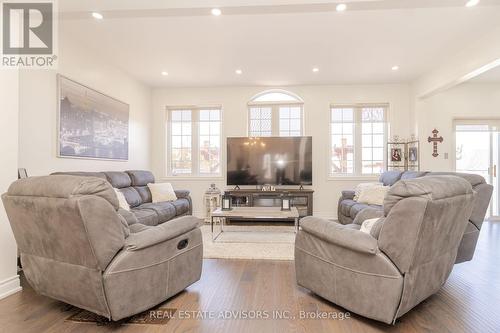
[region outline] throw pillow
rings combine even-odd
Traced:
[[[358,198],[357,202],[372,205],[377,205],[382,206],[384,201],[385,196],[388,191],[390,187],[388,186],[374,186],[372,187],[364,188],[361,192]]]
[[[152,202],[155,203],[167,201],[173,201],[177,200],[177,197],[175,193],[171,184],[169,183],[149,183],[147,185],[151,192],[152,196]]]
[[[359,230],[365,233],[370,234],[371,231],[376,222],[380,219],[378,218],[371,218],[373,219],[368,219],[363,222]]]
[[[353,199],[354,201],[358,201],[359,196],[363,189],[372,187],[377,186],[383,186],[383,183],[377,182],[372,182],[370,183],[361,183],[356,186],[355,190],[355,194]]]
[[[116,194],[119,202],[119,207],[127,211],[130,211],[130,207],[123,193],[119,190],[115,188],[114,189]]]

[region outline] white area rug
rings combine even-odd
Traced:
[[[224,226],[224,232],[213,242],[212,237],[211,230],[209,225],[203,225],[201,228],[203,236],[204,258],[221,259],[253,259],[276,260],[294,260],[294,247],[295,235],[293,226],[289,226],[233,225]],[[213,228],[215,233],[219,232],[220,228],[218,225]]]

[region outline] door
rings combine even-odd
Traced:
[[[484,177],[488,183],[494,186],[491,204],[487,213],[487,217],[498,218],[500,214],[499,208],[500,200],[499,192],[500,188],[500,180],[498,176],[499,154],[500,156],[500,120],[456,120],[454,125],[455,129],[455,141],[456,145],[455,164],[455,171],[460,172],[471,173],[480,175]]]

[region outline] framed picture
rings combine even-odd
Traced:
[[[18,179],[21,179],[28,178],[27,170],[24,168],[18,168]]]
[[[420,170],[419,159],[420,161],[419,154],[419,141],[411,141],[407,143],[407,152],[408,160],[407,162],[408,166],[408,170],[418,171]]]
[[[101,159],[127,161],[129,157],[129,105],[58,74],[58,157],[94,159]]]
[[[400,162],[403,160],[403,156],[402,149],[400,148],[392,148],[391,151],[391,162]]]
[[[415,147],[410,147],[408,151],[408,157],[410,162],[416,162],[417,160],[417,148]]]
[[[396,170],[405,171],[406,167],[405,159],[406,143],[401,141],[396,141],[392,142],[388,142],[387,155],[387,170]]]

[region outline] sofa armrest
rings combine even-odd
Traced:
[[[342,197],[341,195],[342,200],[344,200],[348,199],[353,200],[355,195],[355,191],[353,190],[344,190],[340,193],[342,193]]]
[[[302,230],[315,236],[327,242],[358,252],[375,255],[379,252],[378,247],[377,240],[368,234],[357,230],[346,227],[343,225],[338,223],[315,217],[307,217],[302,219],[300,223]]]
[[[376,218],[380,218],[384,217],[384,213],[382,208],[378,209],[370,207],[369,207],[360,211],[356,216],[353,221],[353,224],[357,224],[360,225],[366,220]]]
[[[199,227],[201,223],[201,220],[192,216],[184,216],[153,227],[150,227],[142,231],[135,233],[131,233],[129,237],[125,241],[125,250],[134,251],[142,249],[161,243],[179,236]]]
[[[177,198],[188,198],[190,195],[190,191],[188,190],[174,190],[175,194],[176,194]]]

